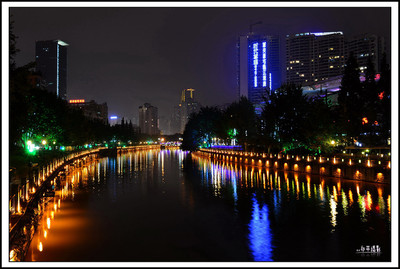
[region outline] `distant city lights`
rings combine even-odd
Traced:
[[[85,103],[85,99],[72,99],[68,101],[70,102],[68,103]]]

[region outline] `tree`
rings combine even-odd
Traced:
[[[376,134],[378,130],[377,122],[378,122],[379,99],[379,95],[376,80],[375,82],[376,75],[376,71],[373,63],[370,56],[367,62],[367,67],[365,71],[365,79],[362,83],[362,89],[360,97],[360,100],[363,106],[361,116],[363,120],[362,123],[362,128],[361,133],[363,137],[364,135],[363,141],[367,144],[371,145],[376,144],[379,139]]]
[[[362,118],[363,104],[360,96],[362,91],[361,84],[359,76],[359,68],[356,59],[352,53],[351,53],[346,64],[343,76],[340,87],[341,89],[338,96],[338,105],[339,103],[338,112],[339,116],[337,120],[342,132],[346,133],[348,140],[355,137],[358,137],[361,131],[362,123]]]
[[[185,127],[183,138],[182,149],[192,151],[202,147],[209,147],[212,142],[212,138],[216,137],[217,133],[218,125],[220,123],[222,115],[221,111],[215,107],[202,107],[198,113],[192,113],[189,118],[189,120]]]
[[[265,124],[265,134],[270,136],[284,148],[284,150],[290,150],[301,146],[305,140],[303,131],[306,125],[307,108],[308,104],[307,98],[303,96],[301,86],[291,83],[287,84],[284,84],[270,96],[270,101],[268,102],[263,110],[262,116]]]
[[[16,55],[19,51],[19,50],[16,45],[16,41],[18,37],[14,34],[14,22],[12,19],[12,15],[10,16],[9,29],[9,64],[10,72],[14,70],[15,70],[16,66],[15,59]]]
[[[239,144],[243,145],[246,150],[248,143],[253,141],[257,134],[257,127],[258,125],[254,107],[252,103],[245,97],[242,96],[239,101],[240,102],[235,102],[228,106],[224,113],[224,122],[226,127],[225,131],[226,137],[230,131],[234,129],[236,130],[237,134],[236,136]]]
[[[336,141],[336,130],[334,122],[334,113],[331,108],[330,102],[326,102],[325,98],[318,97],[313,99],[309,99],[307,109],[305,121],[302,131],[304,132],[303,136],[304,140],[303,139],[304,148],[316,153],[322,153],[320,152],[328,153],[332,152],[334,149],[331,144],[332,140]]]
[[[382,60],[380,64],[380,68],[381,72],[380,74],[380,78],[377,84],[377,90],[379,98],[378,113],[377,118],[378,116],[378,121],[381,127],[381,134],[385,140],[390,137],[391,125],[391,72],[388,62],[387,64],[386,54],[383,54]]]

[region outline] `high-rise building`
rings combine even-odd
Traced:
[[[190,115],[199,111],[200,106],[198,102],[194,100],[194,89],[188,88],[190,89],[186,89],[182,90],[181,99],[181,103],[180,101],[178,112],[179,110],[179,132],[183,134],[187,121],[188,123],[189,117]]]
[[[41,77],[46,89],[50,92],[54,93],[60,98],[66,100],[67,94],[67,48],[68,44],[60,40],[48,40],[46,41],[36,41],[36,51],[35,55],[36,59],[36,71],[40,73]]]
[[[99,120],[106,124],[108,124],[108,108],[107,103],[99,104],[97,104],[93,99],[89,102],[85,102],[85,100],[83,99],[70,99],[68,103],[71,108],[73,108],[81,110],[85,116],[91,119]]]
[[[286,38],[286,82],[305,85],[326,80],[330,78],[342,75],[344,69],[345,59],[345,54],[344,37],[343,32],[332,32],[310,33],[302,33],[287,35]]]
[[[385,52],[385,41],[383,37],[373,34],[367,33],[355,36],[346,41],[346,58],[352,53],[356,57],[361,73],[365,73],[364,72],[367,67],[368,58],[371,58],[373,64],[376,72],[380,72],[380,64],[382,60],[383,53]]]
[[[143,134],[154,135],[158,135],[159,133],[158,111],[157,107],[155,107],[148,103],[146,103],[142,106],[139,106],[139,124],[140,132]]]
[[[251,32],[248,35],[240,36],[237,44],[238,54],[238,73],[237,77],[239,93],[238,97],[243,96],[247,97],[252,102],[256,109],[257,114],[261,113],[262,106],[265,101],[264,97],[268,98],[268,97],[273,91],[281,86],[280,55],[280,40],[278,36],[270,35],[257,35]]]
[[[173,111],[169,120],[168,121],[168,131],[165,133],[174,134],[179,133],[183,133],[190,116],[193,113],[197,113],[201,106],[199,102],[195,100],[194,95],[195,89],[189,88],[187,89],[183,89],[180,96],[180,103],[173,107]]]

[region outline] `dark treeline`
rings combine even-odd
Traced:
[[[201,147],[210,147],[213,138],[229,144],[233,138],[247,150],[268,152],[319,153],[328,153],[341,150],[346,146],[359,142],[367,146],[386,146],[388,138],[390,138],[391,110],[391,101],[390,70],[384,55],[381,65],[380,80],[375,80],[376,73],[373,63],[369,59],[364,82],[360,81],[359,68],[355,58],[352,54],[347,61],[336,103],[322,93],[318,97],[309,98],[302,93],[301,85],[289,84],[284,84],[266,99],[261,115],[256,115],[254,107],[247,98],[241,97],[239,101],[232,103],[226,110],[221,110],[215,107],[204,107],[197,113],[191,115],[184,131],[182,148],[188,150],[195,150]]]

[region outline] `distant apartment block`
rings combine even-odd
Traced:
[[[106,124],[108,124],[108,108],[107,103],[99,104],[97,104],[93,99],[89,102],[85,102],[85,100],[83,99],[73,99],[69,100],[68,105],[72,108],[81,110],[83,113],[83,115],[90,119],[99,120]]]
[[[382,60],[383,53],[385,52],[385,41],[383,37],[373,34],[364,33],[360,35],[354,36],[350,38],[346,41],[346,59],[352,52],[357,60],[361,73],[363,73],[367,67],[368,58],[370,58],[374,66],[376,72],[380,72],[380,64]]]
[[[157,107],[155,107],[148,103],[145,103],[145,104],[139,107],[139,125],[140,131],[142,134],[155,135],[159,135],[160,133],[159,128],[158,111]]]
[[[330,78],[342,75],[345,63],[345,45],[343,32],[322,32],[320,33],[302,33],[287,35],[286,38],[286,82],[288,82],[305,85],[326,80]]]

